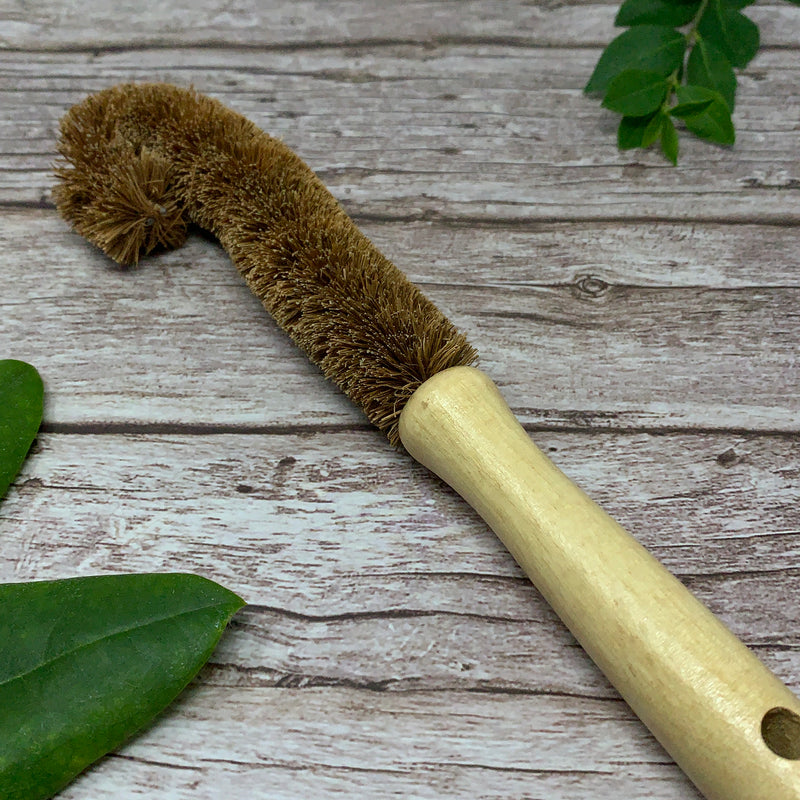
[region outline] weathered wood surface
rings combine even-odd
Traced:
[[[10,0],[4,13],[0,45],[26,51],[147,47],[239,45],[263,49],[296,45],[434,41],[462,39],[485,41],[499,38],[508,43],[559,46],[604,46],[616,33],[612,23],[619,5],[581,0],[535,3],[524,0],[505,0],[500,5],[494,0],[413,0],[391,5],[379,0],[301,0],[291,3],[227,2],[223,0],[186,1],[164,4],[148,0],[134,5],[112,6],[99,0],[93,0],[79,5],[52,0],[34,3]],[[762,29],[762,39],[767,46],[796,46],[800,23],[788,5],[774,2],[761,2],[747,13]]]
[[[436,693],[368,693],[347,689],[325,690],[253,689],[243,696],[226,688],[194,687],[163,722],[60,795],[65,800],[104,799],[125,794],[143,779],[163,797],[212,800],[230,796],[234,784],[243,797],[266,797],[287,800],[307,797],[417,798],[427,800],[442,798],[530,799],[640,797],[649,800],[695,800],[697,795],[617,702],[577,701],[569,697]],[[208,732],[214,730],[214,742],[208,742]]]
[[[258,605],[274,606],[299,615],[379,614],[389,609],[497,616],[525,620],[534,590],[523,582],[510,600],[497,586],[521,580],[521,572],[476,515],[455,494],[370,429],[254,435],[250,434],[52,434],[43,436],[3,507],[5,521],[1,561],[8,576],[28,581],[44,568],[49,575],[90,574],[126,565],[141,571],[161,563],[177,569],[217,574]],[[786,557],[796,554],[793,501],[800,467],[800,448],[794,436],[540,431],[534,437],[553,459],[720,613],[745,615],[727,620],[758,644],[759,626],[776,625],[769,637],[790,635],[795,615],[793,606],[769,607],[773,579],[789,583],[797,565]],[[762,601],[751,591],[747,604],[737,608],[718,605],[714,595],[728,596],[740,582],[765,581]],[[463,597],[457,583],[473,584]]]
[[[161,720],[61,793],[68,800],[138,797],[291,800],[301,797],[692,800],[698,795],[586,658],[486,527],[451,491],[391,448],[291,345],[251,297],[218,245],[200,237],[129,272],[115,268],[59,221],[49,200],[58,118],[87,93],[122,80],[170,80],[214,94],[299,150],[375,242],[468,332],[512,406],[540,445],[710,606],[796,691],[800,690],[800,634],[796,611],[800,556],[798,400],[800,161],[798,157],[799,8],[762,2],[746,12],[761,25],[763,49],[740,80],[733,151],[684,140],[681,167],[672,170],[657,153],[617,152],[613,117],[580,92],[603,45],[613,36],[614,4],[438,0],[390,4],[378,0],[114,5],[10,2],[0,11],[0,355],[37,364],[49,389],[44,429],[20,479],[0,507],[0,581],[149,570],[189,570],[217,579],[250,601],[192,688]]]
[[[800,290],[800,251],[796,227],[765,226],[581,223],[506,227],[365,221],[364,229],[468,334],[524,424],[555,426],[577,425],[798,430],[795,388],[800,381],[796,352]],[[333,388],[274,325],[244,285],[221,248],[196,238],[182,251],[147,260],[137,270],[120,270],[64,225],[51,210],[26,209],[7,213],[0,237],[0,270],[9,280],[0,300],[13,353],[46,366],[50,391],[48,420],[55,424],[160,424],[273,428],[288,425],[360,425],[363,416]],[[56,321],[69,328],[69,349],[52,348]]]
[[[797,162],[796,52],[765,49],[741,77],[735,116],[738,140],[735,159],[727,150],[684,138],[684,168],[674,171],[658,153],[620,153],[616,148],[617,117],[583,95],[582,88],[600,52],[599,48],[521,48],[505,44],[457,44],[364,46],[281,50],[195,48],[29,53],[0,53],[3,80],[0,101],[7,112],[0,136],[16,144],[0,155],[0,203],[39,203],[48,198],[58,117],[88,92],[121,81],[163,80],[202,87],[295,148],[321,176],[350,212],[393,218],[448,218],[490,220],[658,218],[796,222],[800,217],[800,175]]]
[[[128,790],[133,765],[141,770],[133,780],[170,785],[173,797],[213,797],[232,769],[244,798],[254,771],[284,798],[315,786],[322,796],[367,790],[371,780],[392,791],[433,798],[454,771],[453,796],[461,796],[470,779],[485,787],[489,797],[516,797],[523,791],[573,791],[569,796],[693,797],[655,744],[635,728],[632,717],[490,533],[458,498],[368,430],[274,435],[114,435],[58,434],[42,437],[2,510],[4,543],[0,571],[10,580],[169,568],[213,576],[251,600],[196,683],[217,692],[211,701],[193,692],[160,723],[123,750],[124,770],[114,758],[90,775],[65,796]],[[572,433],[539,432],[538,442],[677,574],[796,690],[800,688],[800,644],[794,603],[776,601],[797,578],[796,477],[800,469],[800,449],[793,436],[598,434]],[[428,745],[447,731],[447,756]],[[196,740],[204,735],[215,740],[203,748]],[[571,754],[581,765],[564,765]]]

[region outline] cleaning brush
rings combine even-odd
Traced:
[[[450,321],[368,240],[306,164],[285,145],[217,101],[190,90],[162,84],[129,84],[106,89],[72,108],[62,120],[55,204],[69,223],[113,259],[126,265],[155,250],[180,246],[191,223],[217,236],[252,291],[304,352],[385,434],[453,487],[481,514],[599,667],[708,800],[800,800],[800,702],[721,622],[623,529],[556,468],[528,437],[489,378],[476,367],[476,352]]]

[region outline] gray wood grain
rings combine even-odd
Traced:
[[[614,4],[589,2],[320,0],[118,4],[13,1],[0,8],[0,357],[24,358],[39,366],[47,386],[46,422],[23,472],[0,507],[0,581],[139,571],[189,570],[219,580],[249,601],[192,687],[150,728],[94,767],[60,795],[67,800],[119,799],[488,798],[495,800],[696,800],[697,793],[602,677],[484,524],[454,493],[385,442],[292,346],[246,289],[217,244],[194,234],[184,248],[121,271],[68,229],[51,206],[57,120],[89,92],[125,80],[168,80],[213,94],[295,148],[320,175],[369,236],[467,332],[535,441],[709,605],[795,691],[800,690],[800,635],[795,614],[800,557],[798,398],[800,165],[797,146],[800,9],[764,1],[746,10],[761,28],[763,50],[739,78],[735,149],[716,148],[682,137],[681,167],[673,169],[655,152],[617,152],[614,117],[581,92],[600,51],[613,35]]]
[[[15,580],[123,571],[182,570],[208,575],[240,593],[254,606],[240,615],[236,635],[214,656],[222,673],[245,685],[345,685],[366,688],[546,691],[594,697],[614,695],[489,530],[457,496],[370,430],[272,435],[161,435],[44,434],[3,506],[4,546],[0,561],[4,574]],[[541,431],[534,437],[553,459],[630,530],[789,682],[800,685],[800,638],[793,604],[774,601],[797,576],[796,478],[800,470],[800,445],[794,436],[710,434],[642,434]]]
[[[380,0],[299,0],[290,4],[279,2],[226,2],[222,0],[205,0],[195,3],[184,0],[168,4],[148,0],[111,6],[101,0],[91,0],[78,6],[54,0],[31,4],[17,0],[4,14],[0,43],[6,47],[30,51],[74,49],[147,48],[200,45],[254,47],[259,49],[317,45],[431,41],[458,39],[480,42],[501,39],[510,45],[531,44],[554,46],[603,46],[620,32],[612,26],[619,5],[583,0],[564,0],[554,3],[531,3],[524,0],[412,0],[391,5]],[[761,27],[763,40],[771,46],[796,46],[799,25],[797,15],[785,4],[762,1],[747,13]]]
[[[617,117],[581,92],[600,49],[519,48],[501,44],[386,45],[381,47],[329,48],[283,51],[200,48],[28,54],[23,61],[16,53],[0,53],[6,92],[0,91],[0,101],[8,110],[0,134],[0,203],[38,203],[49,196],[57,120],[88,92],[122,81],[163,80],[196,87],[216,96],[295,148],[320,175],[351,213],[396,218],[510,219],[514,220],[654,218],[788,222],[800,219],[800,187],[796,154],[797,103],[791,50],[764,50],[740,78],[735,119],[738,135],[735,159],[725,149],[683,137],[683,169],[675,170],[656,152],[619,152],[616,148]]]
[[[233,780],[245,797],[266,797],[292,800],[309,795],[322,798],[350,796],[378,798],[519,798],[543,800],[561,796],[589,800],[600,797],[640,797],[661,800],[696,800],[699,796],[620,702],[563,697],[445,693],[366,693],[350,690],[238,689],[202,687],[188,693],[160,723],[62,794],[68,800],[120,796],[136,783],[178,799],[229,797]]]
[[[797,228],[595,223],[490,227],[366,221],[365,229],[468,334],[523,422],[530,425],[668,428],[685,427],[797,431],[798,267]],[[120,270],[67,228],[52,211],[28,209],[7,214],[0,240],[0,268],[9,281],[0,303],[7,320],[0,335],[7,352],[37,361],[49,380],[47,420],[59,424],[156,424],[274,428],[289,425],[362,425],[363,417],[299,352],[251,296],[220,247],[196,237],[182,251],[147,260],[136,270]],[[69,348],[53,348],[54,320],[69,328]]]

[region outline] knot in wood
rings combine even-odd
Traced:
[[[592,275],[582,275],[577,278],[574,285],[576,294],[579,298],[597,299],[606,294],[611,286],[600,278]]]

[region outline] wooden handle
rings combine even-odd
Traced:
[[[400,436],[409,453],[452,486],[481,514],[597,665],[708,800],[800,800],[800,701],[704,605],[623,529],[555,467],[533,443],[511,413],[495,385],[481,371],[465,366],[443,371],[424,383],[414,394],[400,416]]]

